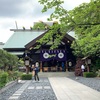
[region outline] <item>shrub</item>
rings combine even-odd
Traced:
[[[4,87],[6,84],[8,80],[8,74],[5,72],[1,72],[0,75],[0,88]]]
[[[13,81],[13,72],[9,70],[7,71],[8,75],[8,82]]]
[[[10,70],[6,73],[8,73],[8,82],[11,81],[13,81],[21,77],[22,73],[23,72],[14,71],[10,71]]]
[[[32,78],[32,74],[22,74],[21,79],[24,80],[31,80]]]
[[[100,68],[100,58],[95,58],[93,61],[92,66],[91,64],[90,70],[94,72],[98,71]]]
[[[100,69],[95,73],[97,73],[97,77],[100,77]]]
[[[21,77],[22,73],[23,72],[14,71],[13,74],[13,80],[15,80]]]
[[[85,77],[96,77],[98,75],[96,73],[90,72],[84,72],[83,75]]]

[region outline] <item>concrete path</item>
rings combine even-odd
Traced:
[[[57,100],[100,100],[100,92],[99,92],[88,87],[84,85],[70,79],[65,77],[49,77],[50,82],[53,89],[57,98]]]

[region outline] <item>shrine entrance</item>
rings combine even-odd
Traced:
[[[55,61],[51,60],[52,61],[48,61],[42,62],[42,71],[45,72],[65,72],[66,70],[66,65],[64,60],[64,62],[60,61],[56,61],[55,59]]]
[[[66,51],[63,49],[59,49],[55,50],[42,50],[41,52],[41,56],[42,70],[44,72],[65,72],[66,70]]]

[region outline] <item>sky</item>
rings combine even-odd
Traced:
[[[47,17],[48,19],[51,13],[52,13],[52,9],[47,12],[43,13],[41,11],[43,7],[43,5],[40,5],[38,2],[38,0],[0,0],[0,42],[6,43],[7,41],[11,36],[14,32],[9,30],[12,29],[16,29],[16,21],[17,23],[18,29],[22,29],[23,25],[26,29],[29,29],[31,25],[32,27],[35,21],[36,22],[37,22],[41,20],[45,22],[46,20],[47,22]],[[81,4],[82,3],[86,2],[90,2],[90,0],[64,0],[64,2],[63,7],[68,10],[72,10],[75,7]]]

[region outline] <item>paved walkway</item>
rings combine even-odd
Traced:
[[[74,72],[70,72],[66,71],[68,72],[39,72],[39,77],[70,77],[68,76],[72,77],[70,76],[75,76]]]
[[[30,81],[21,81],[24,82],[23,86],[19,89],[6,100],[100,100],[100,92],[99,92],[88,87],[82,84],[68,78],[64,77],[50,77],[48,78],[42,78],[41,77],[40,82],[35,82],[34,80]],[[38,98],[34,96],[36,95],[34,94],[38,94]]]
[[[100,100],[100,92],[99,92],[88,87],[82,84],[77,82],[65,77],[52,77],[50,78],[49,78],[51,85],[54,91],[57,98],[57,100]]]
[[[16,91],[15,92],[15,93],[11,95],[8,99],[3,99],[6,100],[57,100],[56,95],[55,97],[55,93],[54,93],[48,78],[41,78],[39,82],[33,81],[35,80],[21,81],[21,82],[23,85]],[[1,98],[0,100],[2,100]]]

